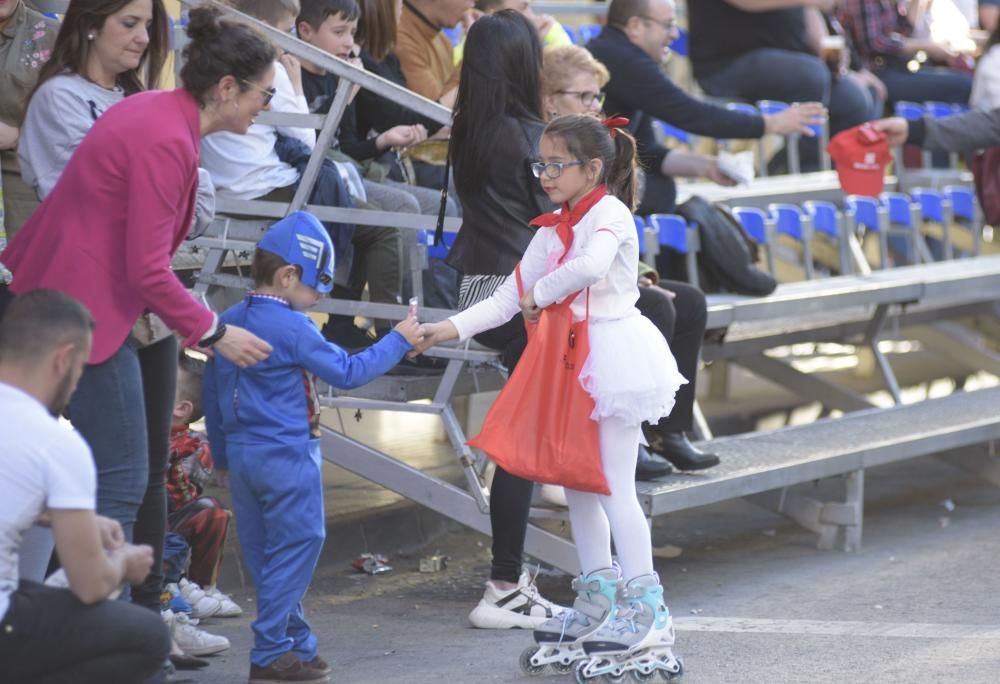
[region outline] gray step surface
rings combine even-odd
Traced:
[[[759,493],[856,470],[935,453],[1000,438],[1000,386],[887,409],[882,408],[855,412],[840,418],[825,419],[806,425],[711,440],[699,446],[720,456],[720,465],[703,472],[670,475],[656,481],[637,484],[640,501],[648,515],[656,515]]]

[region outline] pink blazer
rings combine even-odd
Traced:
[[[54,288],[78,298],[90,311],[97,321],[90,363],[101,363],[113,355],[127,338],[138,317],[147,309],[157,314],[190,345],[202,339],[214,322],[213,314],[190,296],[171,269],[171,259],[188,232],[195,206],[200,139],[199,107],[193,97],[183,89],[137,93],[114,106],[98,119],[71,158],[56,186],[0,256],[0,260],[15,274],[11,289],[15,294],[38,288]]]

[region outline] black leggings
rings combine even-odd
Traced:
[[[132,599],[136,604],[159,612],[164,579],[162,563],[165,533],[167,524],[166,475],[169,453],[170,428],[175,397],[178,351],[176,337],[172,336],[139,350],[138,354],[142,376],[148,438],[149,478],[146,492],[137,515],[134,531],[134,544],[150,544],[154,551],[154,564],[145,581],[140,585],[133,587]]]
[[[671,431],[689,430],[691,426],[694,396],[694,384],[701,341],[704,334],[706,318],[705,297],[699,290],[685,283],[662,281],[663,287],[676,293],[677,297],[672,301],[656,289],[639,287],[640,295],[636,305],[640,312],[651,320],[671,346],[680,371],[690,382],[678,391],[672,415],[660,422],[659,428]],[[491,579],[517,583],[519,578],[534,483],[511,474],[496,466],[491,488],[490,511],[492,535],[492,550]],[[476,336],[477,341],[500,352],[505,365],[512,371],[523,353],[527,340],[522,316],[518,314],[504,325]]]
[[[22,580],[17,590],[10,595],[10,605],[0,625],[0,679],[28,684],[85,684],[111,682],[126,684],[145,682],[160,669],[170,650],[170,636],[160,616],[124,601],[103,601],[90,605],[83,604],[67,589],[57,589]]]

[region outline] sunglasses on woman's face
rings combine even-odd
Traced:
[[[263,106],[265,107],[269,105],[276,93],[276,88],[274,87],[264,88],[250,81],[244,79],[240,79],[244,84],[248,85],[262,93],[264,96]]]

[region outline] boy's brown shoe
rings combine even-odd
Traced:
[[[328,680],[328,674],[320,672],[314,669],[307,668],[297,657],[293,652],[287,652],[266,667],[259,666],[251,664],[249,679],[249,684],[269,684],[289,682],[294,682],[298,684],[326,684]]]
[[[303,667],[314,672],[317,674],[330,675],[332,670],[329,665],[321,656],[317,655],[312,659],[308,661],[302,661]]]

